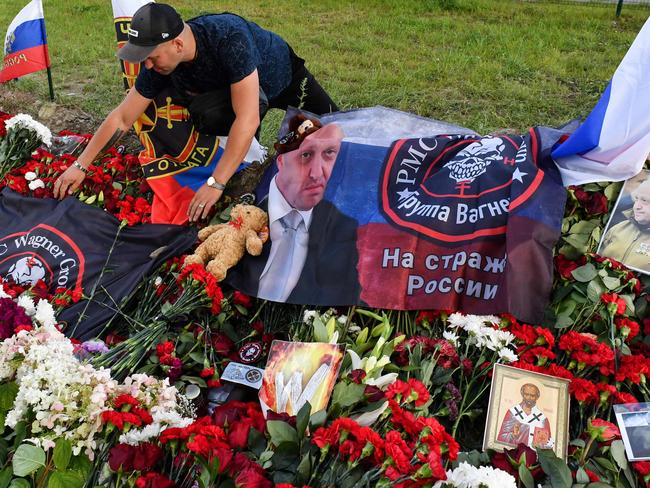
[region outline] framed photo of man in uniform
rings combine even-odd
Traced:
[[[624,184],[603,235],[597,252],[602,256],[609,257],[621,262],[630,268],[645,274],[650,274],[650,170],[644,170],[637,175],[627,180]]]
[[[501,451],[512,448],[522,443],[534,449],[538,447],[552,449],[558,457],[566,460],[568,445],[569,393],[569,380],[524,370],[496,363],[494,367],[483,446],[483,450],[490,449]]]

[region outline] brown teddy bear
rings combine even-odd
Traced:
[[[260,255],[264,244],[269,237],[268,226],[268,216],[266,212],[256,206],[243,204],[237,204],[231,211],[230,222],[209,226],[199,231],[198,236],[202,242],[192,255],[187,256],[184,262],[185,265],[197,263],[203,264],[207,263],[206,269],[219,281],[224,279],[228,270],[236,264],[244,255],[245,251],[254,256]]]

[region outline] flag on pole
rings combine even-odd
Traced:
[[[552,155],[560,170],[565,186],[581,184],[598,181],[621,181],[633,176],[640,172],[650,151],[650,64],[650,18],[642,28],[614,74],[602,97],[584,122],[567,140],[553,151]]]
[[[4,60],[3,67],[0,73],[0,83],[40,70],[47,69],[50,65],[43,11],[42,0],[31,0],[18,14],[9,25],[5,38],[4,47]]]

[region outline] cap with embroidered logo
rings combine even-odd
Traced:
[[[183,31],[184,25],[183,20],[173,7],[165,4],[152,2],[140,7],[133,15],[128,32],[128,41],[118,52],[119,58],[132,63],[139,63],[145,60],[158,45],[176,38]]]

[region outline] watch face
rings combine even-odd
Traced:
[[[210,186],[214,185],[216,182],[215,178],[212,176],[210,176],[207,180],[207,185]]]

